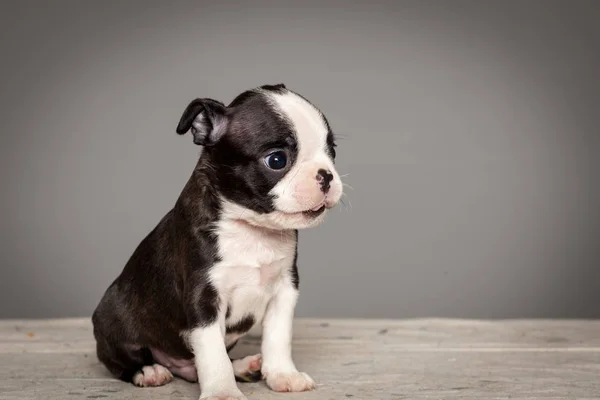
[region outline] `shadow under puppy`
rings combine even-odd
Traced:
[[[115,377],[139,386],[158,386],[170,382],[174,375],[200,384],[201,399],[246,399],[235,382],[265,379],[268,386],[274,391],[302,391],[314,389],[315,383],[307,374],[298,371],[291,357],[292,323],[298,292],[297,249],[298,229],[314,227],[322,222],[327,211],[338,203],[342,194],[342,183],[334,167],[335,151],[334,136],[323,113],[303,97],[280,84],[263,86],[242,93],[228,106],[208,98],[194,100],[185,109],[176,130],[178,134],[192,133],[194,143],[204,148],[195,168],[174,206],[136,248],[122,272],[106,291],[92,317],[98,358]],[[257,323],[262,323],[261,353],[232,361],[227,352]]]

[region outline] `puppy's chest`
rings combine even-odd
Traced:
[[[228,320],[235,321],[251,315],[258,321],[262,316],[270,298],[282,280],[288,278],[293,264],[296,248],[296,236],[294,232],[281,232],[269,231],[253,227],[243,223],[229,222],[220,225],[218,232],[218,244],[221,261],[216,264],[213,273],[213,281],[218,282],[219,290],[223,290],[226,294],[228,299],[229,316]]]

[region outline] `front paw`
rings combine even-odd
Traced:
[[[266,382],[268,387],[272,390],[278,392],[297,392],[308,391],[314,389],[316,385],[310,376],[302,372],[295,371],[293,372],[287,372],[271,373],[266,376]]]

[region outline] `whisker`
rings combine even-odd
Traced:
[[[341,198],[340,201],[344,207],[343,208],[346,211],[350,211],[350,209],[346,203],[345,201],[344,203],[344,199]],[[340,208],[341,211],[343,209],[341,208]]]
[[[343,186],[348,188],[352,190],[355,190],[352,186],[347,183],[343,182],[342,181]]]

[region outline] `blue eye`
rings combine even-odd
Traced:
[[[265,162],[268,167],[274,170],[279,170],[284,168],[287,164],[287,157],[284,151],[276,151],[271,153],[265,157]]]

